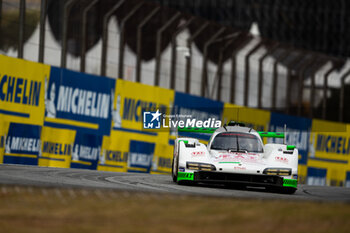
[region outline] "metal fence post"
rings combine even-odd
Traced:
[[[20,0],[19,11],[19,36],[18,53],[18,58],[23,58],[24,36],[25,34],[25,21],[26,5],[26,1],[24,0]]]
[[[344,114],[344,103],[345,87],[345,80],[350,74],[350,68],[346,73],[341,76],[341,80],[340,97],[339,114],[339,122],[343,122]]]
[[[285,109],[286,114],[289,114],[290,110],[291,98],[291,88],[292,70],[294,66],[296,66],[305,55],[302,51],[301,53],[294,58],[288,65],[287,77],[286,94],[286,111]],[[274,94],[272,98],[274,102],[275,101],[276,103],[276,94]]]
[[[118,78],[123,79],[124,79],[124,60],[125,42],[125,26],[127,22],[141,7],[144,3],[143,1],[138,4],[121,20],[120,27],[120,31],[119,50],[119,61],[118,74]]]
[[[256,52],[263,44],[263,41],[261,41],[251,49],[245,57],[245,74],[244,91],[244,106],[248,106],[249,89],[250,77],[250,63],[249,65],[250,56]]]
[[[1,31],[2,29],[2,14],[3,14],[2,10],[3,0],[0,0],[0,35],[2,35]]]
[[[326,120],[327,110],[327,101],[328,83],[328,79],[331,73],[337,69],[337,67],[332,64],[331,68],[325,73],[324,78],[323,93],[322,110],[322,119]]]
[[[290,53],[289,49],[288,48],[278,57],[277,57],[273,65],[273,79],[272,96],[272,102],[271,100],[272,106],[272,110],[274,110],[276,109],[276,105],[277,87],[278,69],[278,65],[279,63],[284,61],[284,59],[286,59]],[[289,92],[290,93],[288,81],[287,82],[287,88],[286,95],[287,97]],[[288,77],[289,77],[287,74],[287,80],[289,80]]]
[[[279,43],[275,42],[274,42],[271,49],[266,52],[261,58],[260,56],[259,63],[258,81],[258,97],[257,95],[258,108],[261,109],[262,107],[262,101],[261,99],[262,95],[263,77],[263,63],[266,58],[271,55],[276,51],[279,46]]]
[[[226,30],[225,28],[220,28],[220,30],[219,30],[212,36],[210,38],[204,45],[203,58],[202,73],[201,92],[201,96],[204,97],[205,97],[206,86],[208,85],[207,60],[208,62],[207,54],[208,56],[208,49],[209,47],[214,41],[218,36]]]
[[[208,89],[209,97],[213,98],[214,96],[214,92],[216,81],[218,81],[218,89],[216,99],[219,99],[221,95],[221,89],[222,77],[222,73],[224,58],[224,52],[226,52],[226,50],[235,40],[241,33],[237,32],[216,40],[211,43],[210,45],[212,45],[216,43],[223,42],[226,40],[229,40],[223,45],[225,46],[221,46],[219,52],[219,59],[216,72],[214,77],[214,81],[211,94],[209,88]]]
[[[86,51],[87,29],[87,15],[89,11],[99,0],[93,0],[91,3],[86,6],[83,10],[82,24],[81,39],[81,55],[80,66],[80,70],[81,72],[85,72],[86,55]]]
[[[3,0],[0,0],[0,35],[3,35],[2,30],[2,21],[3,9],[2,11],[3,7]]]
[[[176,39],[179,33],[180,33],[184,30],[194,21],[195,17],[193,16],[182,25],[179,28],[173,35],[171,41],[172,41],[171,60],[171,66],[170,85],[170,89],[174,89],[175,91],[176,85],[176,71],[177,55],[176,51],[177,45]]]
[[[102,41],[102,45],[101,64],[101,68],[100,72],[101,76],[106,76],[106,69],[107,51],[108,33],[108,23],[113,13],[120,8],[125,1],[126,0],[121,0],[117,3],[104,15],[103,20],[103,24]]]
[[[44,61],[44,56],[45,38],[45,29],[46,23],[47,5],[47,0],[41,0],[41,4],[40,21],[40,27],[39,44],[39,56],[38,61],[41,63],[45,62]]]
[[[68,1],[64,3],[63,15],[62,30],[62,39],[61,58],[61,66],[62,68],[66,68],[66,62],[67,50],[67,46],[68,20],[70,10],[73,4],[76,0],[68,0]]]
[[[300,116],[301,116],[302,110],[302,106],[304,87],[304,78],[306,71],[309,67],[311,65],[316,61],[317,57],[314,53],[313,55],[312,53],[311,58],[308,62],[304,63],[299,73],[298,82],[298,94],[297,111],[297,115]]]
[[[187,60],[186,61],[186,93],[190,94],[191,76],[191,72],[192,54],[191,50],[193,40],[209,25],[209,22],[207,20],[204,24],[187,39],[187,46],[189,50],[189,56]]]
[[[314,99],[315,87],[315,75],[316,74],[312,73],[311,80],[311,84],[310,99],[309,113],[309,117],[312,118],[313,116],[314,101],[315,97]]]
[[[236,56],[237,54],[240,50],[242,48],[251,41],[252,38],[251,37],[247,37],[247,38],[244,37],[238,41],[238,45],[237,46],[233,51],[231,57],[231,84],[230,101],[231,103],[235,103],[235,98],[236,80]]]
[[[176,20],[182,15],[180,12],[177,12],[177,13],[173,15],[173,17],[168,20],[157,32],[156,45],[156,55],[155,74],[155,86],[159,86],[160,82],[160,77],[161,61],[160,63],[161,57],[161,53],[162,37],[162,33]]]
[[[224,56],[224,52],[226,52],[226,49],[235,41],[234,37],[233,39],[230,39],[220,50],[218,66],[217,71],[215,76],[218,80],[218,90],[216,95],[216,99],[221,101],[221,92],[222,78],[223,70]],[[213,84],[213,89],[212,93],[214,94],[214,86]]]
[[[137,30],[137,55],[136,74],[136,82],[140,82],[141,80],[141,66],[142,48],[142,29],[152,18],[160,9],[162,7],[158,6],[149,14],[148,14],[142,22],[142,23],[138,25]]]
[[[317,71],[319,67],[318,65],[317,67],[312,70],[311,79],[310,100],[309,113],[309,117],[312,118],[313,118],[314,109],[315,95],[314,97],[315,93],[315,74]]]

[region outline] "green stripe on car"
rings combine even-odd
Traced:
[[[261,137],[276,138],[284,138],[285,134],[284,136],[284,133],[272,132],[258,131],[258,133]]]
[[[180,143],[181,141],[185,143],[183,144],[188,144],[188,140],[179,140]]]
[[[177,179],[177,181],[184,180],[188,180],[193,181],[194,179],[194,173],[182,172],[178,172]]]
[[[297,180],[295,179],[285,179],[284,177],[283,182],[283,186],[286,187],[292,187],[297,188]]]

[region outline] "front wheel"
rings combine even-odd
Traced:
[[[294,194],[295,193],[297,189],[295,188],[281,188],[280,191],[280,193],[285,194]]]
[[[296,188],[288,187],[269,187],[268,186],[267,191],[276,193],[285,194],[293,194],[295,193],[297,189]]]
[[[175,163],[175,158],[174,156],[172,163],[172,176],[173,182],[177,182],[178,167],[178,163]]]

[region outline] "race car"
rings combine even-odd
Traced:
[[[262,138],[265,137],[284,138],[285,133],[265,132],[258,132],[251,128],[247,127],[241,123],[232,122],[219,128],[179,128],[178,131],[187,132],[204,133],[208,133],[212,134],[207,145],[200,143],[198,139],[186,137],[178,137],[175,141],[172,168],[172,175],[173,181],[179,184],[206,183],[235,184],[233,185],[264,187],[268,190],[281,193],[292,194],[297,190],[298,158],[298,150],[292,145],[269,143],[264,145]]]

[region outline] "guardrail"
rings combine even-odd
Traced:
[[[285,123],[287,127],[286,143],[297,147],[299,151],[299,182],[308,184],[348,186],[350,182],[350,125],[341,123],[293,116],[246,107],[209,99],[167,89],[124,80],[92,75],[0,55],[1,74],[0,79],[0,112],[1,116],[0,127],[0,163],[21,164],[55,167],[90,169],[109,171],[124,171],[163,174],[170,174],[173,152],[173,146],[176,134],[167,128],[159,130],[144,130],[143,112],[156,111],[168,115],[172,114],[191,115],[191,119],[214,119],[226,122],[231,120],[242,121],[259,131],[283,132]],[[190,137],[196,137],[203,141],[209,140],[209,136],[191,133]],[[189,136],[187,132],[179,132],[179,136]]]

